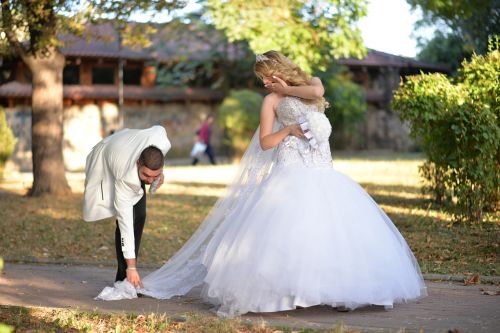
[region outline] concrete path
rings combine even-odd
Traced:
[[[429,296],[415,303],[397,305],[394,309],[387,311],[380,307],[368,307],[345,313],[340,313],[329,307],[323,306],[277,313],[244,315],[245,319],[266,321],[270,325],[286,325],[290,327],[331,328],[340,323],[353,328],[359,328],[369,332],[396,332],[402,328],[406,328],[406,332],[419,332],[420,328],[425,332],[445,332],[456,329],[460,332],[500,332],[500,296],[483,295],[481,290],[498,291],[500,287],[493,285],[482,285],[466,286],[450,283],[427,282]],[[133,300],[105,302],[92,299],[107,285],[111,284],[115,271],[111,268],[102,268],[86,266],[38,265],[7,264],[0,279],[0,305],[33,306],[67,308],[108,312],[158,313],[177,314],[187,312],[195,312],[213,316],[210,305],[205,303],[196,296],[196,291],[185,297],[161,301],[149,298],[141,298]]]

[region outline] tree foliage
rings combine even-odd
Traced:
[[[235,149],[237,157],[241,157],[249,143],[255,131],[259,124],[260,114],[260,108],[264,98],[259,94],[250,90],[243,89],[241,90],[232,90],[229,94],[223,101],[218,110],[218,123],[224,128],[226,136],[225,142]]]
[[[0,180],[2,177],[2,173],[4,164],[11,155],[13,153],[16,142],[17,141],[12,131],[7,123],[6,118],[4,111],[0,109]]]
[[[500,51],[497,38],[495,45],[491,44],[490,51],[485,55],[474,55],[469,62],[464,62],[458,72],[456,83],[452,82],[442,74],[424,74],[412,77],[399,89],[394,98],[394,108],[399,112],[402,119],[410,122],[412,136],[420,141],[423,150],[427,156],[427,160],[421,168],[421,172],[427,183],[425,189],[434,195],[434,198],[452,212],[458,220],[480,221],[483,217],[484,212],[499,209],[500,197],[500,81]]]
[[[311,1],[291,0],[236,0],[232,1],[218,0],[206,0],[210,15],[217,28],[224,30],[230,41],[247,40],[254,53],[261,53],[273,49],[284,53],[302,68],[310,73],[314,68],[324,69],[335,58],[352,56],[363,57],[366,53],[362,40],[360,31],[356,26],[356,22],[366,14],[366,0],[315,0]]]
[[[367,106],[362,87],[352,81],[350,73],[346,67],[332,63],[326,71],[314,73],[322,80],[325,87],[325,98],[330,105],[325,111],[325,114],[331,122],[333,133],[330,139],[337,149],[347,147],[353,137],[358,137],[357,132],[357,126],[364,121],[366,114]]]
[[[18,56],[24,53],[40,54],[51,52],[55,48],[65,46],[60,38],[61,34],[70,34],[80,36],[85,33],[87,24],[103,19],[112,21],[119,29],[123,29],[124,39],[124,44],[145,41],[140,37],[144,36],[143,25],[128,25],[127,20],[133,12],[159,11],[170,10],[184,6],[185,0],[139,0],[127,1],[105,0],[90,0],[83,2],[76,0],[62,0],[58,1],[50,0],[1,0],[1,11],[0,30],[5,32],[0,39],[0,52],[4,54],[13,53]]]
[[[419,44],[421,49],[417,56],[418,59],[434,63],[439,63],[448,65],[452,73],[455,73],[462,63],[463,59],[469,59],[472,53],[465,49],[465,44],[461,36],[454,34],[446,34],[440,31],[436,31],[433,38],[431,40],[424,42],[420,41]]]
[[[454,69],[458,68],[462,60],[471,56],[473,52],[484,55],[487,51],[488,38],[500,35],[500,0],[456,0],[452,1],[444,0],[407,0],[413,9],[420,8],[424,17],[417,23],[416,28],[435,25],[444,26],[448,31],[437,31],[430,41],[419,40],[419,44],[422,49],[419,58],[430,61],[438,60],[447,63]],[[447,54],[446,49],[452,51]]]

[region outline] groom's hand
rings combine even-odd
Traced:
[[[136,288],[143,288],[143,284],[142,283],[138,272],[136,268],[132,269],[133,268],[127,268],[126,272],[127,274],[127,280]]]
[[[164,176],[163,172],[162,172],[159,177],[160,177],[160,180],[158,184],[157,189],[161,187],[164,182]]]
[[[143,287],[139,274],[137,270],[137,263],[135,258],[133,259],[126,259],[127,267],[126,272],[127,280],[136,288],[140,287],[143,288]]]

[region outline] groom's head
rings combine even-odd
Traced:
[[[137,162],[138,168],[138,172],[140,180],[150,185],[162,172],[164,164],[164,158],[163,154],[160,149],[154,146],[149,146],[143,150]]]

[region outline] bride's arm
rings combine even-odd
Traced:
[[[320,79],[314,76],[309,83],[309,85],[303,86],[290,86],[284,81],[280,78],[276,76],[272,76],[275,82],[271,84],[273,92],[284,95],[294,96],[306,99],[315,99],[323,97],[324,92],[324,88]]]
[[[264,99],[261,110],[260,119],[260,144],[262,149],[265,150],[275,147],[277,145],[285,138],[289,135],[294,135],[298,137],[303,137],[303,134],[300,128],[297,124],[285,127],[279,131],[272,133],[275,116],[275,109],[279,100],[276,94],[268,94]]]

